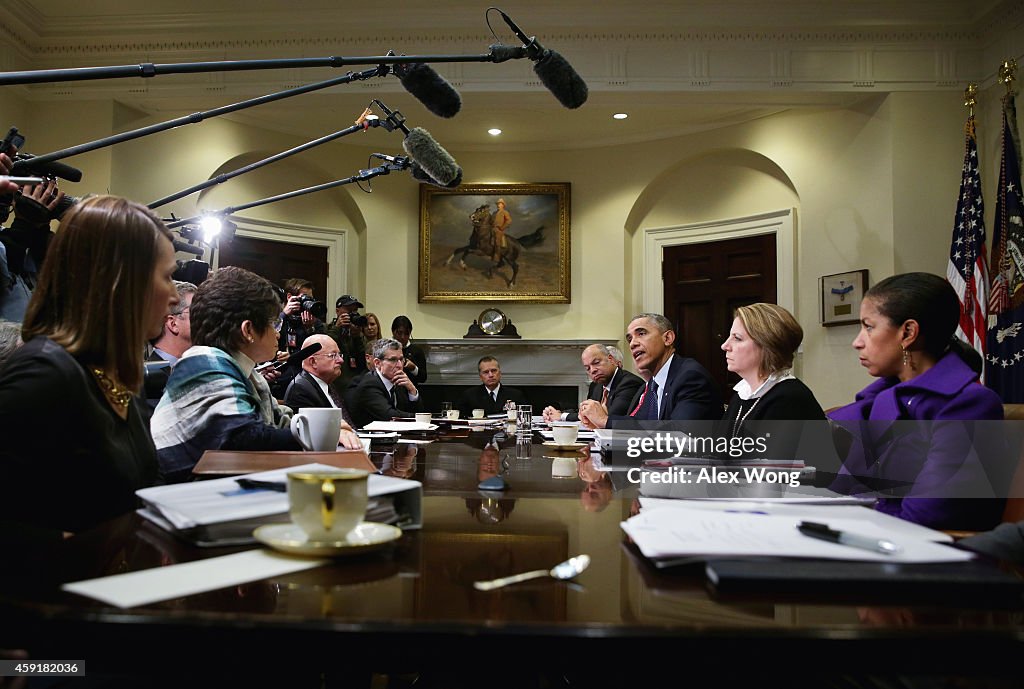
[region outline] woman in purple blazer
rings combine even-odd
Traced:
[[[959,301],[951,285],[942,278],[925,273],[910,273],[888,277],[866,292],[861,305],[861,329],[853,344],[861,363],[877,380],[856,395],[856,402],[830,412],[829,417],[853,436],[850,450],[832,488],[846,494],[875,493],[880,497],[876,509],[932,528],[977,530],[990,528],[1000,521],[1005,495],[1000,489],[999,470],[988,459],[1005,460],[1006,452],[990,451],[1001,435],[992,431],[995,425],[971,422],[1003,419],[1002,403],[996,393],[980,384],[981,358],[954,336],[959,317]]]

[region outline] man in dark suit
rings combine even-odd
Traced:
[[[616,416],[626,415],[631,410],[629,404],[638,390],[644,387],[645,383],[642,378],[622,369],[622,356],[619,350],[600,344],[592,344],[583,351],[582,362],[585,369],[592,382],[589,387],[587,399],[598,401],[605,406],[609,415]],[[545,407],[543,414],[546,421],[579,421],[576,411],[563,412],[553,407]]]
[[[478,372],[483,384],[469,389],[463,393],[458,406],[461,414],[464,418],[472,417],[472,409],[483,408],[485,416],[500,414],[504,412],[505,403],[511,400],[517,405],[525,403],[525,397],[520,390],[501,385],[501,371],[499,362],[492,356],[484,356],[478,362]]]
[[[423,384],[427,379],[426,358],[422,349],[410,342],[412,327],[411,319],[404,315],[399,315],[393,320],[391,327],[393,338],[402,344],[405,360],[404,367],[407,374],[415,384]]]
[[[720,420],[725,410],[719,391],[706,369],[693,359],[677,356],[675,352],[675,332],[670,321],[661,314],[643,313],[633,317],[627,328],[626,339],[638,371],[648,383],[636,393],[630,403],[630,411],[625,415],[611,417],[598,401],[586,400],[580,406],[580,417],[588,427],[604,428],[621,420]]]
[[[193,297],[198,288],[194,283],[174,280],[179,300],[165,318],[161,335],[151,342],[153,350],[146,359],[144,382],[145,396],[150,407],[154,410],[163,393],[172,367],[187,349],[191,347],[190,306]]]
[[[363,377],[352,395],[352,414],[357,426],[364,426],[374,420],[389,421],[396,417],[403,418],[412,418],[419,407],[419,392],[404,370],[404,358],[401,344],[394,339],[382,339],[377,341],[374,347],[374,370]]]
[[[335,340],[327,335],[312,335],[303,340],[303,348],[316,343],[321,344],[321,349],[302,361],[302,370],[289,384],[284,397],[284,403],[294,410],[302,408],[340,408],[345,421],[350,427],[353,421],[339,391],[334,385],[342,372],[342,356]]]

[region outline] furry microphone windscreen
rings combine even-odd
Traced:
[[[586,84],[565,58],[555,51],[549,49],[544,56],[535,63],[534,70],[540,80],[559,101],[564,106],[573,110],[585,103],[588,97],[588,88]]]
[[[399,78],[404,88],[427,108],[431,113],[444,118],[451,118],[461,110],[461,98],[458,92],[439,74],[427,64],[416,63],[411,65],[400,65],[395,68],[395,73]]]
[[[411,130],[403,142],[403,149],[423,171],[440,186],[449,187],[458,186],[462,178],[462,170],[451,155],[432,138],[431,134],[422,128],[418,127]]]

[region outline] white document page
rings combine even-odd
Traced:
[[[634,541],[643,554],[650,558],[695,556],[714,557],[784,557],[912,563],[968,561],[975,556],[971,553],[955,549],[908,533],[895,534],[876,523],[855,518],[832,517],[808,519],[825,523],[832,529],[879,539],[890,540],[902,548],[900,552],[889,555],[809,537],[797,530],[797,526],[806,517],[739,511],[676,508],[645,511],[621,524],[622,528]]]
[[[186,596],[309,569],[326,564],[330,560],[291,556],[262,549],[249,551],[187,563],[172,565],[134,572],[69,583],[62,586],[63,590],[89,597],[122,608],[133,607]]]

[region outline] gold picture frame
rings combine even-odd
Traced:
[[[536,184],[471,184],[448,190],[423,184],[420,188],[420,239],[419,302],[487,302],[570,303],[570,183],[540,183]],[[511,221],[506,232],[506,245],[495,255],[493,238],[495,221],[502,222],[509,217]],[[498,200],[504,201],[505,219],[498,217]]]

